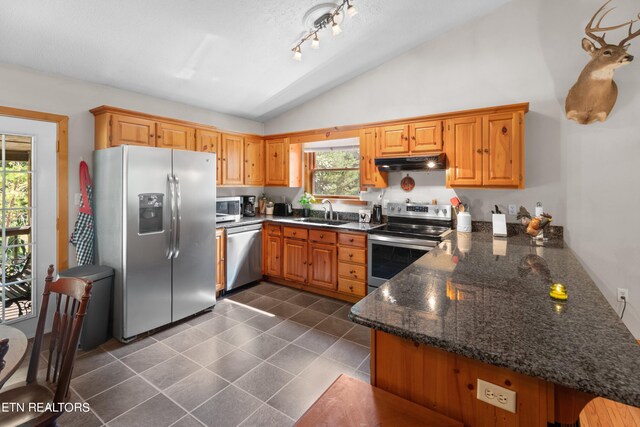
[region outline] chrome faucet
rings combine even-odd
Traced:
[[[324,199],[320,202],[323,204],[328,203],[329,205],[329,220],[333,220],[334,214],[334,212],[332,204],[330,200],[328,199]],[[327,219],[327,212],[325,208],[325,219]]]

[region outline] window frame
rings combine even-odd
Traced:
[[[328,199],[332,201],[339,201],[346,204],[366,204],[366,202],[361,201],[359,195],[349,196],[351,195],[324,195],[315,193],[315,182],[314,177],[316,171],[351,171],[356,170],[360,176],[360,165],[353,168],[316,168],[316,152],[306,152],[304,155],[304,171],[305,175],[304,184],[304,191],[310,193],[317,199]],[[361,190],[360,184],[357,190]]]

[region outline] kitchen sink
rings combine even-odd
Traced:
[[[290,221],[301,223],[329,226],[339,226],[344,225],[349,223],[349,221],[329,220],[318,218],[297,218]]]

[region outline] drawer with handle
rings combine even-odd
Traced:
[[[267,234],[271,236],[280,236],[282,232],[281,227],[282,226],[271,224],[267,224],[266,227]]]
[[[367,260],[366,255],[366,249],[362,249],[350,247],[341,246],[339,249],[338,256],[339,261],[350,262],[361,264],[365,264]]]
[[[339,244],[341,245],[358,247],[365,248],[367,243],[366,238],[366,234],[360,234],[340,233],[339,240]]]
[[[309,240],[311,241],[320,242],[328,244],[335,244],[337,241],[337,233],[329,231],[319,230],[309,230]]]
[[[349,294],[360,296],[365,296],[366,294],[367,285],[363,282],[356,281],[340,277],[338,280],[338,291]]]
[[[307,240],[308,236],[308,229],[289,227],[284,227],[284,232],[283,230],[284,237],[289,238],[300,239]]]
[[[352,280],[365,282],[367,277],[366,267],[362,265],[351,264],[349,263],[339,262],[338,267],[338,275],[341,277],[347,278]]]

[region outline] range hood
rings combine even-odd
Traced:
[[[446,169],[446,159],[443,153],[442,154],[430,156],[407,157],[391,158],[379,158],[375,159],[375,166],[382,171],[389,171],[422,170],[426,171],[433,170],[442,170]]]

